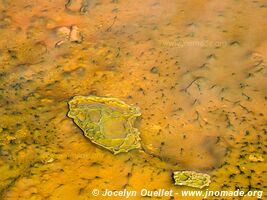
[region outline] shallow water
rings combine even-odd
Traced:
[[[36,1],[22,0],[0,0],[0,111],[1,115],[0,136],[0,199],[94,199],[91,193],[94,188],[101,190],[140,190],[144,188],[153,190],[161,188],[178,192],[190,188],[174,186],[171,173],[176,170],[193,170],[210,174],[213,178],[208,190],[260,190],[266,192],[266,153],[267,111],[266,107],[267,95],[267,21],[267,4],[265,0],[253,1],[228,0],[224,1],[149,0],[145,1],[97,0],[88,1],[76,0],[70,5],[64,0]],[[68,109],[67,102],[75,95],[90,95],[116,97],[130,104],[140,107],[142,114],[135,125],[141,131],[142,149],[116,155],[91,143],[67,115]],[[77,32],[70,36],[70,31],[77,28]],[[210,199],[224,199],[221,197],[210,197]]]

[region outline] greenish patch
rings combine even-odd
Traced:
[[[175,185],[183,186],[187,186],[191,187],[198,188],[202,189],[204,187],[209,186],[210,182],[210,176],[207,174],[199,173],[192,171],[177,171],[173,173],[173,177],[175,181]]]
[[[118,99],[114,98],[103,97],[89,96],[88,97],[82,96],[77,96],[69,101],[69,109],[68,116],[73,119],[76,124],[81,128],[85,136],[89,138],[92,142],[109,150],[116,154],[123,152],[127,152],[133,149],[140,148],[140,136],[139,130],[133,127],[135,121],[137,117],[141,115],[140,111],[138,107],[128,105],[122,101]]]

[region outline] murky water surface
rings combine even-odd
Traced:
[[[208,190],[261,190],[266,192],[266,179],[267,101],[267,2],[263,0],[253,1],[227,0],[223,1],[151,0],[144,1],[100,0],[51,0],[47,1],[35,0],[0,0],[0,107],[1,118],[0,133],[0,197],[6,200],[15,199],[94,199],[91,193],[94,188],[105,190],[138,190],[145,188],[152,190],[161,188],[178,192],[190,188],[175,186],[172,177],[172,172],[178,170],[193,170],[211,175],[212,181]],[[122,100],[128,104],[140,107],[143,116],[136,121],[136,126],[141,132],[142,145],[141,149],[115,155],[89,141],[67,115],[68,109],[68,101],[75,95],[90,95],[114,97]],[[185,199],[198,199],[194,197]],[[121,199],[113,197],[109,199]]]

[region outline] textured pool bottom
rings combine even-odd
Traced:
[[[93,0],[88,7],[88,12],[81,15],[67,5],[65,0],[53,1],[20,1],[14,0],[1,2],[1,48],[0,91],[1,117],[0,144],[1,148],[0,163],[0,199],[92,199],[91,188],[118,190],[127,187],[134,190],[145,187],[151,190],[160,188],[171,189],[179,193],[185,188],[175,186],[171,180],[171,171],[189,169],[210,174],[213,178],[208,191],[258,190],[266,191],[266,108],[266,71],[267,50],[266,33],[266,1],[248,1],[242,5],[239,1],[202,2],[198,1],[176,1],[152,0],[148,2],[140,1],[105,1],[95,4]],[[142,120],[138,126],[144,146],[152,155],[134,150],[114,156],[111,152],[89,142],[66,115],[68,109],[65,100],[78,94],[117,97],[142,108]],[[55,49],[55,45],[60,39],[56,34],[57,28],[77,26],[84,37],[82,43],[66,42]],[[210,199],[223,199],[218,196]]]

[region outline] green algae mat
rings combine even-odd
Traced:
[[[175,182],[175,185],[181,186],[185,186],[197,188],[201,189],[207,186],[209,186],[210,182],[211,182],[210,177],[208,174],[200,173],[192,171],[177,171],[173,173],[173,177]]]
[[[138,130],[133,126],[136,119],[141,113],[138,107],[128,105],[122,101],[118,99],[114,98],[102,97],[90,96],[86,97],[82,96],[75,96],[69,103],[69,109],[68,116],[73,119],[76,125],[84,131],[84,135],[88,138],[94,143],[104,148],[109,150],[115,154],[123,152],[127,152],[133,149],[140,148],[140,134]]]

